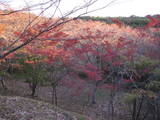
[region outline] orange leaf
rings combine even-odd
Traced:
[[[2,33],[5,29],[5,25],[4,24],[0,24],[0,33]]]

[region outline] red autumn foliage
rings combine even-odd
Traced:
[[[119,67],[123,67],[127,63],[131,63],[137,53],[137,50],[141,47],[137,42],[139,37],[145,41],[149,41],[152,36],[144,30],[135,29],[124,26],[119,20],[115,19],[113,21],[117,24],[109,25],[99,22],[95,22],[91,21],[87,22],[81,21],[75,22],[67,23],[66,26],[60,26],[41,35],[37,39],[23,48],[22,52],[26,53],[32,56],[39,56],[43,57],[43,62],[52,65],[58,63],[62,63],[60,65],[66,66],[70,69],[72,74],[67,75],[76,78],[80,83],[80,78],[78,74],[79,72],[83,72],[86,78],[81,84],[89,83],[94,84],[98,81],[102,81],[104,80],[107,84],[106,79],[112,72],[115,72],[111,70]],[[29,38],[31,38],[51,24],[49,23],[44,23],[30,28],[23,34],[20,32],[13,32],[17,36],[21,36],[21,42],[25,42]],[[151,21],[146,27],[151,27],[159,24],[159,20],[155,18],[148,16]],[[78,82],[76,83],[72,80],[68,81],[67,85],[71,87],[75,86],[79,89],[78,93],[80,92],[83,85],[78,86]],[[104,88],[115,88],[115,85],[108,80],[109,84],[104,85]],[[24,61],[27,63],[34,64],[34,61]],[[130,79],[124,79],[124,82],[130,82]],[[72,26],[73,32],[66,30],[71,28]]]

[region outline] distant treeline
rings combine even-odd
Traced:
[[[79,18],[80,19],[87,20],[100,21],[105,22],[109,24],[115,23],[113,21],[113,19],[116,19],[120,21],[126,25],[128,25],[132,27],[142,27],[148,24],[150,20],[146,17],[131,16],[129,17],[94,17],[88,16],[84,16]],[[155,15],[151,17],[155,17],[158,15]]]

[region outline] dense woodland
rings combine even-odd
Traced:
[[[66,110],[78,113],[88,117],[77,118],[80,120],[160,120],[160,37],[160,20],[158,15],[153,16],[139,17],[134,16],[127,18],[121,17],[117,18],[85,17],[81,17],[78,19],[67,18],[63,19],[54,18],[50,19],[43,17],[37,17],[36,15],[24,12],[13,12],[6,15],[5,11],[0,11],[0,22],[0,94],[4,96],[20,96],[30,98],[47,102]],[[0,118],[9,113],[2,114],[0,109]],[[54,119],[58,120],[62,119]]]
[[[94,17],[89,16],[85,16],[78,18],[84,20],[88,20],[99,21],[104,22],[108,24],[110,24],[114,23],[113,19],[117,19],[121,21],[123,24],[133,27],[143,27],[149,23],[151,21],[146,17],[148,16],[144,17],[133,16],[135,15],[128,17],[96,17],[92,16]],[[154,15],[151,17],[156,18],[158,18],[156,17],[160,15],[158,15]]]

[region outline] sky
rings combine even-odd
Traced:
[[[140,16],[152,15],[156,14],[160,14],[160,0],[117,0],[117,1],[111,4],[104,9],[88,14],[86,15],[95,16],[105,16],[103,17],[109,16],[113,17],[118,16],[129,16],[133,15]],[[84,4],[84,1],[90,1],[88,0],[62,0],[62,2],[60,5],[61,12],[64,14],[71,10],[76,6],[80,6],[80,5]],[[47,0],[10,0],[10,6],[15,9],[19,9],[23,7],[26,3],[29,5],[41,2]],[[102,7],[107,4],[111,2],[111,0],[98,0],[98,2],[90,7],[89,6],[88,10],[92,10],[97,8]],[[53,10],[54,8],[50,9],[49,9],[47,13],[46,11],[46,15],[52,14],[54,10]],[[86,9],[78,12],[76,13],[78,14],[73,14],[73,16],[76,15],[83,13]],[[60,13],[55,14],[58,16]],[[35,12],[38,13],[38,11]]]

